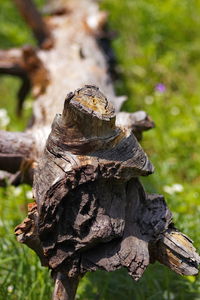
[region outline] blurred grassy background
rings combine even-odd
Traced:
[[[121,1],[111,0],[103,0],[101,6],[110,12],[109,24],[111,28],[118,32],[118,36],[112,43],[117,57],[120,79],[116,83],[117,93],[128,95],[128,100],[123,107],[130,112],[141,109],[148,112],[156,124],[156,128],[144,134],[142,145],[156,168],[155,174],[143,180],[146,190],[150,192],[156,192],[164,194],[168,204],[173,213],[177,226],[193,239],[196,247],[200,248],[199,222],[200,204],[200,141],[199,137],[200,119],[200,0],[125,0]],[[11,187],[0,188],[0,299],[45,300],[50,299],[52,283],[49,279],[48,271],[40,267],[39,261],[33,252],[17,243],[13,234],[14,227],[21,222],[26,215],[26,204],[30,201],[30,187],[24,185],[17,188]],[[103,272],[90,273],[82,280],[78,292],[77,299],[84,300],[116,300],[120,299],[133,300],[158,300],[200,300],[200,279],[193,277],[180,277],[163,266],[156,264],[149,267],[144,276],[138,283],[133,282],[123,269],[111,274]],[[34,42],[31,33],[19,16],[11,0],[0,0],[0,48],[15,47]],[[0,122],[2,128],[10,130],[23,130],[31,113],[31,96],[26,100],[23,119],[17,118],[15,114],[16,100],[15,96],[19,86],[19,82],[17,78],[1,76],[0,87],[0,108],[7,108],[7,119],[11,121],[6,125]],[[39,7],[43,4],[44,0],[37,1]]]

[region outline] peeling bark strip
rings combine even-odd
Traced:
[[[153,172],[153,167],[130,129],[126,126],[121,127],[117,122],[113,106],[96,86],[88,85],[68,95],[65,101],[63,113],[56,116],[44,152],[35,171],[33,190],[37,205],[30,208],[29,218],[16,228],[16,233],[19,241],[25,243],[39,255],[42,263],[52,269],[55,280],[55,289],[53,299],[74,299],[78,281],[86,272],[101,269],[107,271],[114,271],[124,266],[133,279],[138,280],[142,275],[150,262],[157,260],[166,265],[179,274],[194,275],[198,273],[198,266],[200,259],[195,249],[192,245],[192,241],[173,227],[171,214],[167,207],[163,197],[159,195],[147,195],[137,177],[149,175]]]

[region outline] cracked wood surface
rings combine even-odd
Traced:
[[[33,231],[33,239],[37,241],[38,249],[34,249],[39,256],[43,265],[48,265],[55,275],[56,281],[54,295],[60,294],[55,291],[60,291],[64,298],[57,299],[74,299],[74,289],[70,292],[72,296],[66,295],[66,291],[63,286],[63,282],[77,282],[77,278],[81,277],[88,271],[102,270],[112,271],[125,267],[134,280],[138,280],[150,263],[157,260],[166,265],[179,274],[188,275],[194,275],[198,273],[199,257],[190,240],[173,226],[171,213],[167,208],[164,198],[160,195],[147,195],[137,177],[149,175],[153,172],[153,167],[135,137],[131,129],[124,126],[120,127],[116,120],[114,108],[96,86],[88,85],[68,95],[65,101],[63,112],[55,117],[44,153],[35,171],[33,190],[36,204],[33,211],[28,214],[32,225],[27,229],[28,219],[15,229],[18,239],[32,248],[30,241],[31,233]]]

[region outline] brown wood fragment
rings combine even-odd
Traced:
[[[47,87],[49,83],[49,77],[48,72],[39,56],[37,52],[38,52],[34,47],[30,46],[26,46],[21,49],[0,50],[0,74],[6,74],[10,75],[17,76],[22,80],[21,86],[18,92],[18,99],[17,114],[21,115],[22,110],[24,101],[32,86],[32,93],[34,97],[37,97],[44,93],[45,93]]]
[[[19,242],[26,244],[28,247],[35,251],[38,256],[40,259],[42,265],[44,266],[48,266],[48,261],[44,255],[40,239],[39,240],[37,229],[37,225],[36,227],[38,217],[37,206],[35,203],[32,203],[28,205],[28,217],[20,224],[15,228],[15,234]]]
[[[24,100],[29,92],[31,87],[31,84],[30,79],[27,73],[23,59],[22,49],[12,49],[8,50],[0,50],[0,74],[4,74],[11,75],[19,77],[22,81],[22,83],[19,90],[17,95],[18,101],[17,110],[16,110],[18,115],[20,115],[22,110]]]
[[[159,240],[155,249],[154,255],[158,261],[167,266],[171,269],[177,273],[181,275],[198,275],[198,267],[200,263],[200,258],[192,244],[193,242],[185,235],[172,227],[167,230],[162,236]]]
[[[29,78],[32,85],[32,93],[35,98],[45,93],[47,87],[49,83],[49,76],[48,72],[39,56],[38,57],[37,50],[35,49],[31,46],[26,46],[22,48],[23,52],[23,60],[24,68]]]

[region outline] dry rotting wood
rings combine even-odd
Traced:
[[[36,203],[29,205],[28,217],[16,229],[17,238],[35,251],[41,260],[42,265],[50,268],[55,281],[54,300],[74,299],[78,282],[86,272],[101,269],[111,272],[124,266],[135,280],[139,279],[149,263],[158,260],[180,274],[197,274],[199,260],[191,241],[184,235],[176,230],[172,224],[171,215],[162,196],[158,195],[147,195],[137,177],[153,173],[153,168],[146,155],[138,143],[142,131],[152,128],[154,124],[144,111],[131,114],[118,112],[125,97],[116,97],[113,86],[106,57],[99,45],[99,38],[103,33],[103,26],[106,14],[99,12],[97,2],[90,0],[64,0],[60,1],[56,0],[51,11],[51,15],[41,26],[45,25],[45,33],[39,43],[40,48],[27,47],[14,51],[0,52],[0,72],[20,76],[27,79],[20,106],[21,107],[27,90],[31,85],[36,99],[34,104],[32,121],[25,133],[14,133],[0,132],[0,168],[5,171],[4,175],[10,177],[12,182],[32,181],[31,175],[35,169],[34,182],[34,196]],[[44,47],[45,41],[50,36],[53,42],[48,50]],[[31,24],[34,18],[29,14],[27,18],[33,31],[37,28]],[[6,56],[6,61],[1,59],[2,55]]]
[[[74,299],[76,287],[79,279],[88,271],[94,271],[100,269],[107,271],[112,271],[125,267],[130,275],[136,280],[140,278],[150,262],[157,260],[166,265],[179,274],[194,275],[198,273],[198,266],[200,259],[189,239],[173,227],[171,214],[162,196],[158,195],[147,195],[137,177],[149,175],[153,172],[153,167],[130,129],[126,127],[116,126],[116,118],[113,107],[96,86],[86,86],[68,95],[65,101],[63,113],[56,116],[42,157],[39,162],[35,172],[33,189],[36,205],[30,210],[28,219],[15,229],[18,240],[28,245],[39,255],[41,262],[52,270],[55,281],[54,299]],[[58,294],[62,294],[62,298],[58,298]]]

